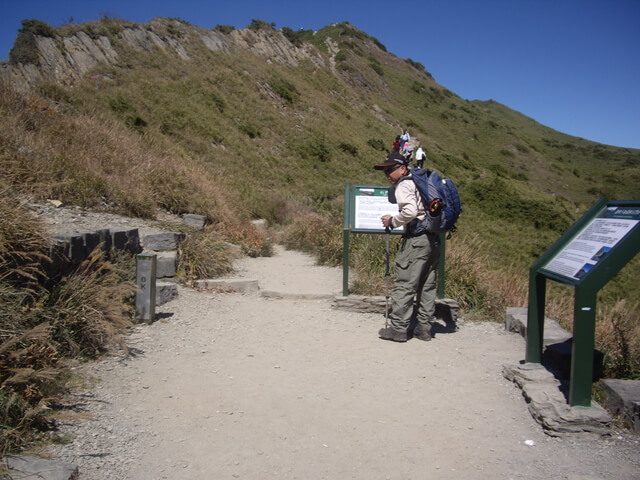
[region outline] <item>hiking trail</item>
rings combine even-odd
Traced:
[[[309,294],[324,296],[341,294],[342,268],[316,267],[312,257],[278,247],[273,257],[237,260],[235,277],[257,279],[261,289],[284,293],[283,297],[195,290],[179,287],[179,298],[157,308],[155,323],[136,326],[125,340],[133,352],[129,357],[121,353],[77,368],[94,380],[93,384],[72,394],[84,411],[63,423],[59,434],[75,437],[70,443],[50,447],[53,458],[80,465],[80,480],[219,479],[489,479],[636,479],[640,477],[640,438],[623,430],[601,440],[561,439],[548,436],[530,415],[520,389],[502,376],[502,365],[517,363],[525,357],[525,342],[519,335],[505,331],[503,323],[464,322],[458,332],[438,333],[430,343],[413,339],[404,344],[379,340],[377,330],[384,325],[384,315],[356,313],[332,308],[331,299],[304,297]]]

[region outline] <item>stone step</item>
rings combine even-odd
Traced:
[[[253,293],[260,290],[257,279],[209,279],[207,280],[199,280],[195,282],[196,287],[205,290],[214,290],[226,292]]]

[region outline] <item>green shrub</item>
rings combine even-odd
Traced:
[[[243,133],[247,135],[251,139],[260,137],[261,133],[260,128],[256,125],[246,123],[248,124],[242,124],[238,126],[238,129]]]
[[[533,226],[537,229],[545,229],[562,233],[570,226],[571,217],[556,201],[541,201],[524,198],[504,180],[495,177],[488,182],[473,182],[467,186],[467,200],[479,206],[483,214],[510,221]]]
[[[417,69],[417,70],[424,71],[425,69],[424,65],[419,62],[415,61],[410,58],[407,58],[406,61],[407,63]]]
[[[167,33],[172,37],[179,39],[181,39],[185,34],[179,27],[176,23],[170,22],[172,23],[168,23],[167,28]]]
[[[307,145],[307,150],[309,157],[319,160],[321,162],[325,162],[329,160],[331,156],[331,153],[327,144],[324,138],[313,138]]]
[[[264,21],[256,19],[252,19],[251,23],[249,24],[247,28],[256,31],[263,29],[266,30],[271,30],[275,27],[275,23],[268,23]]]
[[[379,63],[375,62],[373,62],[369,63],[369,65],[378,75],[382,76],[384,75],[384,71],[382,67]]]
[[[9,52],[9,62],[13,64],[21,63],[36,64],[39,62],[36,40],[36,36],[40,36],[52,38],[55,37],[55,30],[48,24],[39,20],[33,19],[26,19],[21,22],[23,26],[18,32],[12,48]]]
[[[71,103],[72,98],[70,94],[61,86],[56,84],[45,83],[37,86],[37,91],[43,96],[51,99],[57,102]]]
[[[279,76],[273,76],[269,82],[270,85],[273,91],[283,99],[291,104],[295,102],[299,98],[300,94],[294,85],[290,82]]]
[[[512,151],[505,149],[501,149],[500,152],[503,156],[513,158],[515,157],[515,155]]]
[[[417,93],[421,94],[426,92],[426,86],[420,82],[414,81],[410,89]]]
[[[387,52],[387,49],[385,45],[380,42],[377,38],[373,37],[371,37],[372,40],[376,46],[382,50],[382,51]]]
[[[138,115],[132,115],[126,117],[125,122],[126,126],[137,132],[142,133],[145,126],[147,126],[147,122],[142,118]]]
[[[337,52],[334,58],[334,59],[336,63],[343,62],[347,60],[347,54],[342,50],[341,50]]]
[[[221,24],[214,26],[213,30],[219,32],[226,34],[228,34],[235,30],[235,27],[228,25],[219,25]]]
[[[500,177],[504,177],[508,176],[508,169],[502,164],[497,164],[495,163],[488,166],[488,170]]]
[[[344,152],[347,153],[352,156],[357,156],[358,152],[358,148],[355,146],[351,144],[343,142],[340,142],[338,146],[339,149]]]
[[[512,176],[513,179],[520,181],[527,182],[529,181],[529,177],[525,174],[521,172],[514,174]]]
[[[108,100],[110,108],[114,111],[120,113],[127,111],[135,111],[135,107],[122,95],[118,95],[116,98],[112,98]]]
[[[281,30],[283,34],[294,46],[299,47],[302,45],[302,42],[299,35],[289,27],[283,27]]]
[[[367,140],[367,144],[373,148],[374,150],[381,151],[386,151],[387,147],[384,141],[380,139],[376,139],[372,138]]]
[[[214,92],[209,93],[209,97],[212,102],[213,103],[220,113],[225,113],[224,112],[226,108],[226,104],[222,98]]]

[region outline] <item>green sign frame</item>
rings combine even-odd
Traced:
[[[574,315],[569,400],[571,406],[590,406],[593,371],[593,355],[595,343],[595,328],[597,292],[605,285],[640,251],[640,200],[610,201],[602,197],[542,255],[530,268],[526,352],[525,362],[541,363],[543,343],[546,283],[548,279],[574,287]]]

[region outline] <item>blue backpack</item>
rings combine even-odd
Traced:
[[[461,203],[457,188],[452,180],[448,178],[443,178],[435,171],[431,171],[419,168],[414,168],[410,170],[411,176],[422,198],[427,214],[427,215],[421,226],[428,232],[437,233],[453,232],[457,229],[455,225],[462,210]]]

